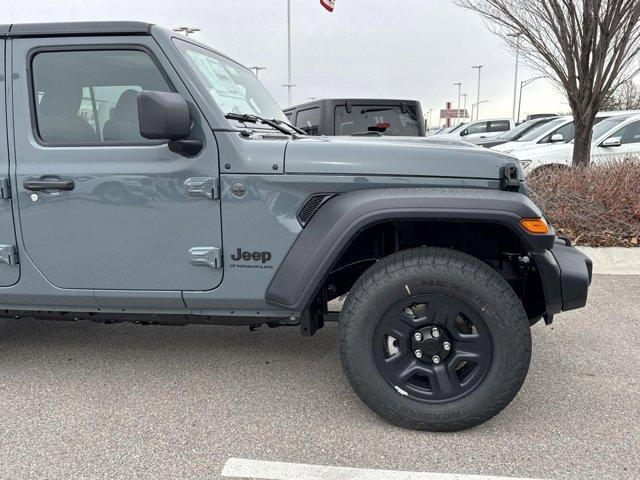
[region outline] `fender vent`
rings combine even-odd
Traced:
[[[297,218],[300,224],[304,227],[321,206],[327,201],[335,195],[334,193],[326,193],[322,194],[315,194],[309,197],[300,209],[297,214]]]

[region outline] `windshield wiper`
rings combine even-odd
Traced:
[[[266,119],[255,115],[245,114],[229,113],[225,115],[225,118],[242,122],[255,123],[261,123],[270,126],[275,129],[283,133],[288,135],[292,135],[291,129],[297,133],[305,134],[305,132],[281,120],[275,119]],[[284,127],[280,124],[286,124],[289,128]]]
[[[283,124],[290,128],[296,132],[302,135],[307,135],[307,132],[299,128],[288,122],[281,120],[276,119],[272,119],[270,120],[279,124]]]

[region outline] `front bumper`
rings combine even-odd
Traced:
[[[553,248],[542,253],[532,254],[536,267],[538,268],[545,297],[547,315],[553,315],[561,312],[580,308],[586,305],[588,290],[592,277],[592,261],[585,255],[563,239],[556,238]]]

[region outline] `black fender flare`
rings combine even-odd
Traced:
[[[485,189],[455,188],[389,188],[350,191],[331,198],[317,211],[299,235],[275,274],[267,290],[265,299],[268,303],[300,313],[307,306],[339,257],[362,230],[374,225],[392,220],[417,220],[478,221],[502,224],[508,227],[523,239],[528,251],[544,251],[553,247],[555,234],[551,226],[548,234],[530,235],[522,229],[519,223],[522,218],[542,218],[542,212],[524,193]]]

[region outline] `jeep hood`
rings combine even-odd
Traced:
[[[458,142],[454,145],[431,141],[427,137],[300,137],[289,142],[286,148],[284,167],[285,173],[306,174],[417,176],[475,178],[494,179],[500,178],[500,167],[509,163],[518,163],[516,159],[508,155],[472,145]]]

